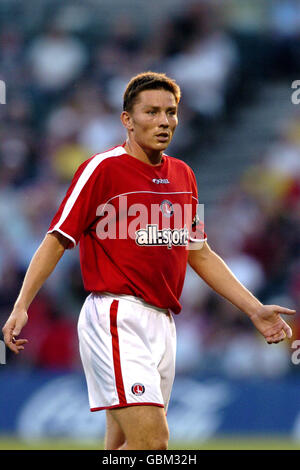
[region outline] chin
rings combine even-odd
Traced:
[[[160,142],[162,143],[157,143],[156,145],[156,149],[159,148],[160,150],[164,150],[165,149],[169,146],[170,142]]]

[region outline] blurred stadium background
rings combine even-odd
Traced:
[[[32,256],[42,239],[77,166],[91,155],[123,142],[125,134],[118,120],[125,83],[134,74],[147,70],[166,72],[177,80],[183,91],[179,125],[168,153],[183,159],[193,167],[198,181],[200,201],[205,204],[205,222],[210,244],[226,261],[238,278],[264,303],[277,303],[300,311],[300,109],[291,100],[293,80],[300,79],[300,0],[232,0],[210,1],[164,0],[150,2],[146,0],[88,0],[84,2],[49,0],[0,0],[0,79],[5,81],[7,89],[6,105],[0,105],[0,320],[2,327],[18,294],[25,271]],[[168,415],[172,448],[300,448],[300,366],[291,343],[300,336],[300,315],[287,319],[293,328],[293,339],[277,345],[267,346],[242,313],[214,293],[189,270],[182,296],[183,312],[176,318],[178,337],[177,374]],[[6,365],[0,365],[0,448],[103,448],[105,413],[89,413],[85,383],[77,348],[76,322],[84,298],[77,249],[65,255],[30,308],[30,319],[21,336],[31,339],[23,354],[17,357],[7,352]]]

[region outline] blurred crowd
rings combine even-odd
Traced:
[[[0,105],[0,321],[4,323],[16,299],[31,257],[41,242],[77,167],[91,155],[123,142],[126,136],[119,119],[125,85],[133,75],[146,70],[165,72],[177,80],[182,90],[182,101],[180,107],[180,124],[169,152],[193,165],[194,158],[201,158],[201,146],[210,146],[219,123],[224,123],[237,107],[243,105],[248,58],[244,55],[246,40],[239,42],[225,25],[222,11],[212,2],[195,2],[178,14],[170,15],[143,36],[129,15],[120,15],[106,34],[97,34],[89,29],[87,18],[83,15],[84,28],[79,28],[80,19],[57,12],[46,16],[34,33],[8,22],[0,26],[0,79],[7,83],[7,105]],[[248,170],[237,187],[232,189],[207,227],[210,243],[261,301],[300,308],[300,258],[299,247],[300,223],[300,119],[296,117],[276,136],[266,155],[262,155],[260,166]],[[239,311],[213,293],[188,270],[187,279],[182,298],[183,311],[178,320],[178,371],[201,370],[211,367],[243,375],[244,371],[267,374],[283,373],[290,369],[290,353],[286,346],[272,347],[272,356]],[[30,320],[21,334],[30,340],[24,353],[16,358],[9,354],[10,365],[64,369],[81,369],[78,353],[76,324],[81,305],[87,294],[82,287],[77,248],[66,253],[28,310]],[[283,76],[285,53],[278,53],[268,70],[278,73],[277,62]],[[286,37],[279,32],[276,38],[282,52],[287,46]],[[247,86],[258,77],[257,70],[247,77]],[[294,338],[300,334],[296,319],[292,321],[295,326]],[[270,52],[270,39],[265,39],[265,50]]]
[[[282,316],[293,329],[293,337],[288,341],[270,347],[256,330],[250,320],[235,307],[216,294],[202,281],[199,293],[199,280],[189,269],[182,297],[186,312],[179,320],[178,335],[183,331],[181,365],[183,371],[189,364],[192,369],[201,368],[208,372],[216,369],[232,376],[243,377],[251,376],[276,377],[289,372],[293,373],[299,370],[291,361],[293,349],[292,342],[300,337],[300,114],[297,110],[280,128],[261,156],[259,164],[248,167],[237,185],[231,188],[206,221],[209,244],[226,262],[238,279],[264,304],[284,306],[298,311],[296,316]]]

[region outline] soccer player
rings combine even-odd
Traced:
[[[127,131],[127,139],[125,143],[107,151],[93,156],[79,167],[43,241],[31,260],[19,295],[3,330],[6,345],[17,355],[28,340],[17,338],[28,319],[27,310],[35,296],[66,250],[80,243],[80,262],[85,289],[90,292],[81,310],[78,323],[79,347],[86,378],[91,412],[106,409],[107,423],[105,449],[167,449],[169,433],[166,415],[174,378],[176,337],[173,315],[180,312],[181,306],[179,302],[188,263],[209,286],[247,315],[268,343],[277,343],[292,335],[291,329],[279,314],[292,314],[296,312],[276,305],[264,305],[239,282],[224,262],[208,245],[202,222],[197,213],[198,198],[196,180],[191,168],[182,160],[168,156],[164,152],[170,143],[178,123],[179,85],[164,74],[146,72],[132,78],[125,91],[121,120]]]

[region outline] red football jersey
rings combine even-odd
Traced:
[[[159,165],[153,166],[127,154],[123,146],[118,146],[106,152],[95,155],[80,165],[74,176],[68,191],[50,225],[48,233],[58,231],[70,240],[68,248],[73,248],[79,241],[80,245],[80,261],[84,286],[87,291],[132,295],[144,299],[147,303],[162,308],[168,308],[177,314],[182,309],[179,300],[182,290],[186,272],[189,244],[206,238],[203,229],[203,225],[196,214],[198,200],[196,180],[193,171],[185,162],[164,154]]]

